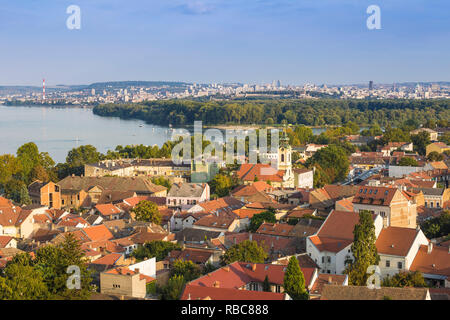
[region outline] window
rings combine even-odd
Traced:
[[[120,285],[114,284],[113,283],[113,288],[120,288]]]
[[[327,262],[330,263],[331,263],[331,258],[329,255],[327,258]]]
[[[398,269],[402,269],[402,262],[398,262],[398,263],[397,266],[398,264]]]
[[[325,257],[322,257],[322,263],[326,262],[325,261],[325,259],[324,261]]]
[[[425,203],[425,207],[428,207],[428,203],[426,201]]]
[[[390,267],[390,260],[386,260],[386,267]]]
[[[275,290],[277,294],[278,293],[281,293],[281,286],[279,285],[277,285]]]
[[[380,214],[382,218],[383,216],[383,219],[386,215],[384,211],[381,211]]]
[[[433,202],[430,202],[430,208],[433,208]]]

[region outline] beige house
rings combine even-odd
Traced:
[[[420,128],[415,130],[414,130],[409,133],[412,135],[416,135],[420,133],[421,132],[427,132],[429,134],[431,142],[432,141],[437,141],[438,139],[438,132],[428,128]]]
[[[388,226],[410,228],[416,228],[417,206],[412,195],[400,188],[380,187],[360,186],[352,202],[355,212],[359,212],[365,210],[375,214],[379,214],[384,220],[384,226]]]
[[[171,159],[158,158],[153,159],[129,159],[109,160],[105,160],[97,163],[85,165],[85,176],[90,177],[99,177],[110,176],[125,177],[148,176],[155,176],[174,177],[186,179],[190,177],[191,173],[191,168],[190,164],[175,164]]]
[[[409,271],[412,264],[421,245],[428,245],[429,241],[428,240],[420,229],[403,228],[395,227],[388,227],[382,229],[377,239],[376,244],[377,250],[380,257],[379,265],[382,277],[392,276],[402,271]]]
[[[119,267],[100,274],[100,287],[101,293],[119,296],[124,296],[138,298],[145,298],[147,294],[147,285],[157,279],[139,273],[139,269],[132,270],[127,267]]]

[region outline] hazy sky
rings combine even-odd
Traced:
[[[39,85],[45,76],[48,85],[65,84],[84,84],[101,81],[138,80],[169,80],[173,81],[266,83],[278,78],[283,84],[324,83],[364,83],[370,80],[385,83],[408,81],[450,81],[450,0],[199,0],[0,0],[0,85]],[[381,9],[381,30],[367,30],[367,6],[377,4]],[[73,4],[81,7],[81,30],[68,30],[66,8]]]

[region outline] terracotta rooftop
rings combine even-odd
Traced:
[[[286,300],[286,294],[282,293],[266,292],[262,291],[258,291],[240,290],[227,288],[205,287],[197,286],[188,284],[184,289],[180,300],[259,300],[257,301],[266,300]]]
[[[295,226],[288,224],[284,223],[282,224],[278,223],[272,224],[274,223],[269,223],[265,222],[267,223],[262,223],[256,232],[257,233],[271,235],[289,237],[291,232],[294,227]]]
[[[366,286],[338,286],[325,284],[322,290],[321,300],[383,300],[386,296],[393,300],[425,300],[429,293],[428,288],[398,288],[382,287],[376,290],[370,289]]]
[[[428,253],[428,246],[424,245],[421,245],[410,267],[410,270],[415,271],[419,271],[425,274],[431,274],[440,275],[448,277],[450,276],[450,249],[447,247],[433,245],[430,253]]]
[[[409,228],[394,227],[390,226],[382,229],[377,239],[376,244],[377,249],[378,253],[389,255],[402,256],[406,256],[412,245],[419,231],[415,229]]]

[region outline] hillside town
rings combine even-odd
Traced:
[[[175,163],[167,158],[131,158],[119,157],[81,164],[82,170],[59,179],[44,174],[30,175],[47,178],[33,180],[17,195],[8,191],[4,170],[0,170],[1,183],[6,185],[0,201],[0,267],[7,276],[17,268],[31,269],[49,259],[51,250],[78,252],[82,266],[82,287],[88,292],[83,298],[97,300],[140,299],[157,300],[450,300],[450,147],[440,138],[449,134],[450,127],[435,127],[435,129],[421,127],[408,133],[413,139],[402,142],[384,142],[390,129],[372,135],[346,134],[339,138],[340,143],[352,151],[341,154],[335,144],[308,143],[299,147],[291,147],[294,130],[284,129],[277,154],[268,154],[276,165],[276,169],[267,164],[248,162],[199,166]],[[17,156],[24,166],[32,161],[21,148]],[[380,141],[375,151],[367,151],[367,144]],[[419,140],[417,136],[425,136],[425,145]],[[26,294],[42,294],[31,290]],[[28,204],[19,202],[28,197]],[[62,289],[69,296],[71,290]]]

